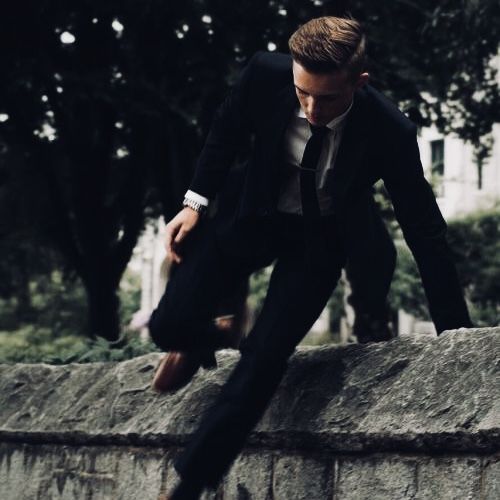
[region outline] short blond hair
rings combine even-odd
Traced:
[[[366,61],[365,48],[366,42],[363,30],[359,22],[353,19],[330,16],[325,16],[312,19],[298,28],[291,36],[288,41],[289,50],[293,59],[307,70],[314,73],[325,73],[337,70],[347,70],[355,78],[364,71]]]

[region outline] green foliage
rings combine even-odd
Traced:
[[[342,277],[337,284],[326,306],[329,314],[329,322],[328,329],[319,335],[308,336],[300,343],[304,345],[321,345],[334,343],[338,343],[340,340],[340,326],[342,317],[345,316],[344,303],[345,282]]]
[[[460,219],[449,221],[449,240],[455,255],[459,275],[464,286],[466,297],[471,305],[471,320],[478,326],[491,326],[500,324],[500,206],[491,210],[474,213]]]
[[[356,0],[336,2],[255,1],[235,3],[198,1],[166,2],[157,0],[68,3],[30,0],[11,4],[0,18],[0,41],[5,50],[0,81],[1,113],[9,118],[0,122],[0,327],[9,331],[30,322],[51,330],[56,337],[84,331],[116,338],[119,331],[118,303],[114,296],[146,216],[175,214],[214,113],[245,61],[257,50],[268,50],[270,42],[281,52],[287,52],[287,38],[303,22],[323,14],[340,14],[347,8],[364,23],[368,36],[369,68],[373,84],[401,104],[418,125],[436,124],[444,133],[453,131],[476,146],[476,157],[483,161],[490,144],[488,136],[492,123],[499,122],[500,105],[495,71],[489,63],[497,53],[500,28],[500,3],[496,0],[473,2],[468,0],[371,2]],[[495,289],[489,277],[481,275],[485,281],[468,286],[469,299],[482,304],[478,317],[492,317],[496,302],[479,298]],[[121,323],[132,314],[138,293],[118,291],[123,301]],[[262,302],[264,287],[256,282],[255,307]],[[53,282],[54,271],[65,275],[60,285]],[[75,36],[73,43],[63,43],[62,34]]]
[[[459,277],[463,286],[466,299],[468,303],[473,324],[477,326],[493,326],[500,323],[500,210],[496,208],[488,211],[477,212],[448,223],[448,240],[454,254]],[[391,307],[396,310],[401,308],[421,319],[430,320],[427,304],[417,267],[411,254],[405,243],[399,241],[397,265],[389,296]]]
[[[170,73],[167,68],[168,49],[156,50],[155,46],[162,38],[154,38],[160,31],[169,41],[166,46],[173,50],[177,38],[174,29],[177,18],[168,6],[157,3],[152,9],[130,3],[110,5],[97,1],[73,5],[44,0],[12,5],[0,20],[0,39],[2,47],[9,47],[2,62],[3,76],[0,82],[3,120],[0,124],[0,179],[6,183],[0,190],[0,236],[5,231],[11,252],[0,260],[15,264],[10,268],[0,265],[0,275],[7,278],[2,287],[28,303],[27,282],[31,280],[33,262],[40,267],[43,261],[31,257],[52,248],[62,256],[66,269],[78,276],[87,297],[87,335],[118,339],[120,332],[116,291],[147,216],[177,210],[180,194],[185,188],[192,170],[196,130],[191,121],[173,110],[175,97],[167,88],[176,74],[185,79],[187,74],[177,70]],[[173,63],[180,69],[185,59],[178,59]],[[126,24],[124,33],[120,30],[118,20]],[[8,220],[14,216],[21,224]],[[37,50],[25,50],[29,45]]]
[[[498,52],[500,37],[500,3],[496,0],[473,1],[467,0],[421,0],[417,2],[402,0],[391,2],[368,2],[361,0],[351,0],[350,9],[354,16],[363,21],[367,30],[371,72],[375,84],[390,94],[397,102],[401,103],[414,121],[419,125],[435,124],[441,132],[447,134],[453,132],[474,145],[478,157],[484,159],[488,153],[488,136],[493,124],[500,122],[500,96],[498,90],[497,71],[491,64]]]
[[[35,324],[41,330],[47,329],[51,331],[54,338],[73,335],[82,336],[87,334],[87,308],[85,291],[80,281],[73,276],[64,276],[60,270],[54,270],[47,274],[34,274],[28,284],[30,300],[29,305],[20,302],[17,296],[0,299],[0,331],[11,331],[24,328],[23,325],[28,322]],[[128,269],[124,274],[120,284],[119,293],[121,303],[120,316],[120,322],[123,328],[129,323],[133,314],[140,308],[140,277]]]
[[[51,331],[54,338],[67,335],[84,335],[86,331],[86,304],[85,293],[80,283],[76,280],[68,277],[64,277],[60,271],[55,270],[46,274],[33,274],[27,285],[30,299],[29,303],[21,302],[17,296],[0,299],[0,307],[2,311],[0,318],[0,330],[15,330],[28,323],[36,324],[38,328],[42,330],[47,329]]]
[[[151,352],[158,352],[157,347],[151,342],[141,340],[136,332],[130,332],[124,335],[120,342],[114,344],[102,338],[96,340],[74,335],[66,335],[55,338],[49,328],[38,328],[32,325],[28,325],[13,332],[0,332],[0,363],[45,363],[52,364],[83,363],[107,361],[122,361]]]
[[[340,333],[340,325],[341,319],[344,315],[344,298],[345,288],[344,281],[341,277],[331,297],[330,298],[327,306],[329,310],[330,316],[330,333],[334,337],[331,339],[336,339]]]
[[[417,266],[409,248],[403,240],[396,241],[397,257],[397,263],[388,298],[389,304],[392,310],[396,311],[402,309],[420,319],[430,321],[426,298]]]
[[[120,286],[121,312],[120,319],[122,330],[125,332],[120,342],[114,344],[102,338],[93,341],[87,337],[85,291],[79,281],[66,278],[58,271],[54,271],[47,276],[41,275],[29,284],[31,297],[30,312],[32,323],[27,324],[19,319],[19,305],[15,298],[0,299],[0,362],[12,363],[17,362],[44,362],[54,364],[69,362],[111,361],[126,359],[157,349],[152,343],[140,341],[137,332],[126,331],[133,314],[140,308],[140,277],[127,269]],[[26,311],[21,316],[27,316]]]
[[[48,328],[38,328],[33,325],[27,325],[14,331],[0,331],[0,363],[11,363],[22,362],[33,363],[46,361],[53,357],[69,358],[71,353],[84,349],[85,345],[84,339],[75,335],[54,338],[52,331]]]
[[[120,321],[123,329],[130,323],[134,314],[140,309],[141,299],[141,278],[139,274],[135,273],[128,268],[127,268],[121,280],[119,288],[120,312]]]
[[[341,278],[328,302],[327,307],[329,309],[330,319],[329,331],[325,332],[323,336],[316,336],[311,340],[307,340],[307,345],[312,345],[330,343],[336,340],[340,329],[340,322],[341,318],[344,314],[344,284]],[[266,295],[273,266],[271,265],[252,274],[250,281],[250,286],[248,299],[247,303],[253,313],[254,318],[258,315],[262,307]]]
[[[266,295],[269,282],[273,267],[273,264],[256,272],[251,275],[250,282],[248,302],[247,303],[254,315],[258,315],[262,307]]]

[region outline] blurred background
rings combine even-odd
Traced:
[[[1,76],[0,81],[0,362],[79,362],[123,359],[154,350],[144,325],[164,290],[169,271],[164,246],[164,224],[177,213],[214,113],[246,61],[257,50],[287,52],[287,40],[294,30],[314,16],[351,14],[364,23],[368,38],[369,69],[372,85],[387,94],[418,126],[422,163],[449,226],[449,238],[475,326],[497,326],[500,315],[500,54],[500,5],[498,0],[395,0],[391,2],[299,0],[265,1],[186,0],[177,2],[154,0],[85,0],[72,2],[19,0],[3,7],[0,19]],[[398,264],[390,295],[393,333],[433,334],[418,272],[393,216],[390,202],[382,184],[376,186],[376,197],[398,247]],[[351,342],[352,313],[346,301],[350,285],[344,277],[305,343]],[[270,267],[252,276],[247,307],[247,330],[263,301]]]

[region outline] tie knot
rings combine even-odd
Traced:
[[[324,126],[317,126],[310,123],[309,122],[309,126],[313,135],[319,134],[323,134],[327,132],[328,131],[328,127]]]

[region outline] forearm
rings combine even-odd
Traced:
[[[450,247],[447,242],[445,235],[436,239],[428,241],[415,241],[407,240],[418,267],[426,296],[428,301],[429,311],[438,334],[445,330],[472,326],[464,296]]]

